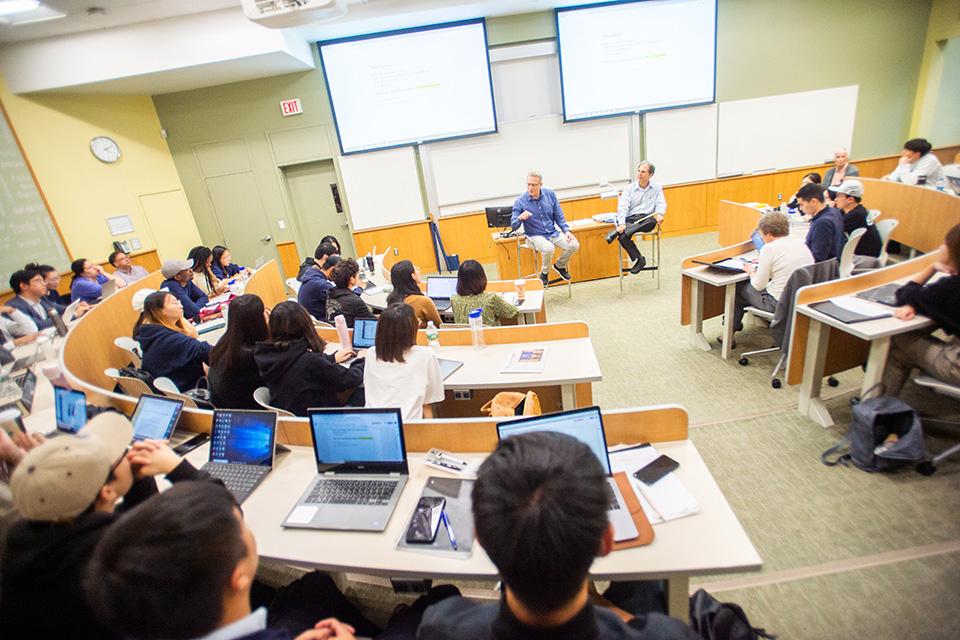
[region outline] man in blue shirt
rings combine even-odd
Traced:
[[[196,321],[199,317],[200,311],[209,301],[208,297],[193,283],[193,260],[186,260],[171,259],[164,262],[161,268],[161,273],[165,279],[160,288],[168,290],[172,294],[180,301],[183,308],[184,317]]]
[[[543,254],[540,278],[546,287],[549,283],[548,275],[554,252],[554,247],[560,248],[562,252],[553,267],[564,280],[571,280],[566,267],[571,257],[579,248],[579,243],[570,231],[556,196],[552,190],[542,187],[542,175],[537,172],[530,172],[526,179],[526,193],[517,198],[513,206],[511,221],[511,227],[515,232],[522,223],[527,242],[534,250]]]
[[[639,273],[647,263],[632,239],[636,233],[652,231],[663,219],[667,207],[661,185],[651,180],[655,172],[655,166],[647,160],[639,164],[637,172],[637,181],[628,185],[620,195],[616,221],[616,229],[607,236],[607,242],[611,243],[618,235],[620,243],[634,262],[630,270],[634,274]]]
[[[811,183],[803,186],[797,193],[801,211],[812,219],[806,239],[806,243],[810,250],[816,262],[821,262],[835,258],[840,259],[845,241],[844,227],[841,213],[836,208],[825,205],[822,186]]]

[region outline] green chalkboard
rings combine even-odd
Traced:
[[[69,257],[53,221],[18,145],[4,112],[0,122],[0,290],[7,289],[10,275],[31,261],[51,265],[63,272],[69,267]]]

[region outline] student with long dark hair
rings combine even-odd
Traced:
[[[404,420],[415,420],[434,417],[430,403],[439,402],[444,399],[443,381],[437,357],[430,347],[417,345],[417,320],[412,306],[400,302],[390,306],[381,313],[377,325],[374,348],[367,350],[364,380],[367,407],[400,407]]]
[[[331,355],[323,354],[326,343],[316,332],[309,313],[296,302],[286,301],[279,304],[271,311],[269,321],[269,340],[256,343],[254,354],[259,372],[271,392],[271,404],[300,416],[305,416],[309,407],[334,407],[342,404],[337,397],[337,392],[354,391],[347,401],[347,405],[364,406],[363,381],[364,359],[360,356],[346,368],[339,364],[355,354],[349,349],[342,349]]]
[[[234,277],[240,274],[241,267],[232,262],[230,251],[227,247],[221,245],[217,245],[212,248],[211,272],[217,279],[224,280]]]
[[[253,397],[254,391],[265,384],[259,373],[254,355],[255,343],[269,340],[268,319],[270,311],[257,295],[248,294],[237,297],[230,301],[227,314],[228,321],[226,331],[211,351],[208,377],[212,404],[219,408],[236,409],[260,409]]]
[[[475,309],[481,308],[483,324],[489,326],[500,326],[502,318],[512,318],[517,316],[519,312],[517,307],[505,301],[503,297],[493,292],[486,292],[487,279],[482,266],[475,260],[467,260],[462,263],[458,272],[457,293],[451,297],[451,307],[454,313],[454,322],[461,324],[467,323],[469,319],[469,313]]]
[[[419,328],[426,328],[428,322],[433,321],[435,326],[439,327],[442,321],[433,301],[422,292],[419,286],[421,280],[420,269],[409,260],[403,260],[393,265],[390,273],[393,290],[387,297],[388,305],[403,303],[411,306],[419,323]]]
[[[193,270],[195,274],[202,274],[207,289],[207,293],[215,296],[223,293],[228,289],[225,283],[221,284],[220,280],[213,274],[211,267],[213,260],[213,255],[211,250],[204,246],[196,246],[188,253],[187,261],[193,260]]]
[[[197,330],[188,322],[184,321],[182,305],[174,295],[166,291],[156,291],[144,299],[143,311],[133,330],[133,338],[139,342],[143,353],[141,368],[155,377],[169,377],[182,392],[194,388],[210,360],[211,344],[198,339]]]
[[[112,279],[101,266],[83,258],[73,261],[71,265],[73,276],[71,284],[71,296],[73,301],[80,300],[90,304],[98,302],[102,295],[102,286]],[[119,278],[114,278],[117,288],[126,287],[126,282]]]
[[[347,258],[336,264],[331,271],[331,278],[337,286],[328,292],[326,306],[326,321],[333,324],[337,315],[343,315],[349,328],[353,328],[355,318],[376,318],[354,289],[359,281],[359,266],[353,258]]]

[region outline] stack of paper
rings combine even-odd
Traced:
[[[700,512],[700,504],[673,473],[669,473],[651,486],[636,479],[633,474],[657,458],[659,454],[652,445],[645,444],[612,449],[610,453],[611,472],[616,473],[622,471],[626,473],[638,495],[639,500],[649,521],[654,524],[684,517]]]

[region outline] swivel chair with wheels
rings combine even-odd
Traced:
[[[939,380],[927,375],[919,375],[914,378],[914,382],[918,385],[932,389],[937,392],[960,401],[960,386],[956,386]],[[921,462],[916,466],[916,470],[923,475],[932,475],[936,470],[939,463],[943,460],[960,452],[960,444],[956,444],[932,457],[932,460]]]

